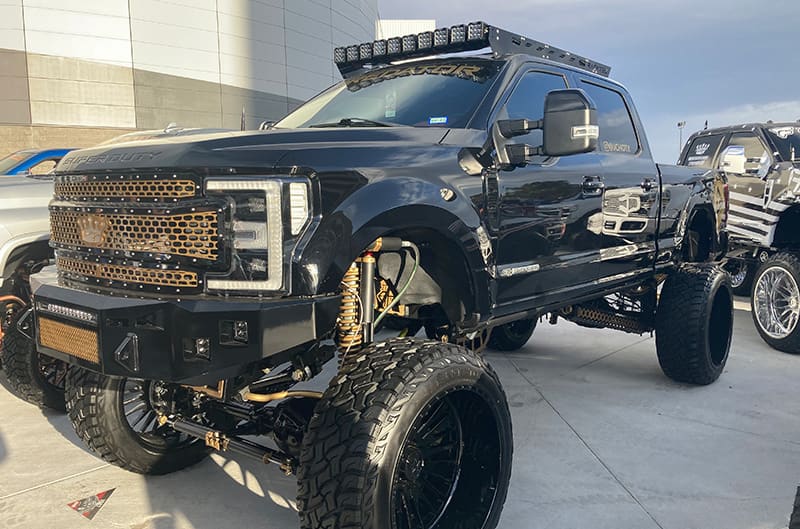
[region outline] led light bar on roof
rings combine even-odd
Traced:
[[[556,47],[497,28],[480,21],[410,35],[364,43],[352,46],[334,48],[334,61],[345,78],[369,64],[376,66],[406,59],[435,56],[439,54],[481,50],[490,47],[495,58],[515,54],[525,54],[579,68],[606,77],[610,74],[611,67]]]

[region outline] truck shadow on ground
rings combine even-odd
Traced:
[[[239,456],[230,457],[214,454],[208,459],[189,469],[165,476],[144,478],[147,490],[149,506],[142,505],[142,510],[151,514],[129,520],[131,529],[183,529],[189,527],[199,529],[235,526],[289,529],[300,526],[295,503],[296,482],[293,477],[284,476],[277,467],[263,465]]]

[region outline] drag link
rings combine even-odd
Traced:
[[[243,455],[266,464],[276,463],[286,475],[292,475],[296,472],[297,463],[292,457],[281,452],[235,436],[228,436],[222,432],[179,417],[160,415],[159,422],[162,426],[167,425],[179,432],[203,440],[207,446],[221,452],[227,451]]]

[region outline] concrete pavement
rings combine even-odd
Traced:
[[[736,310],[733,349],[725,372],[716,384],[700,388],[674,384],[659,372],[653,339],[613,331],[585,329],[564,321],[553,327],[542,322],[525,348],[513,354],[487,353],[507,392],[514,420],[515,455],[512,483],[500,527],[507,529],[569,529],[588,527],[595,529],[785,529],[800,476],[800,357],[773,351],[760,340],[746,311]],[[215,455],[193,468],[165,477],[141,477],[104,464],[85,450],[63,415],[38,410],[0,390],[0,528],[47,528],[214,529],[224,527],[287,529],[299,527],[294,504],[295,482],[278,471],[243,458]],[[93,521],[80,517],[67,503],[110,489],[116,490]]]

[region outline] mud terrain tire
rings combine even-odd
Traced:
[[[678,382],[700,385],[710,384],[719,378],[727,362],[731,341],[733,317],[733,299],[728,274],[718,266],[707,264],[689,264],[682,267],[667,278],[661,292],[656,315],[656,346],[659,363],[665,375]]]
[[[298,480],[298,502],[302,529],[399,529],[436,526],[487,529],[496,527],[508,489],[513,449],[511,421],[506,398],[496,374],[479,355],[454,344],[403,338],[371,345],[345,358],[339,372],[316,407],[303,443]]]

